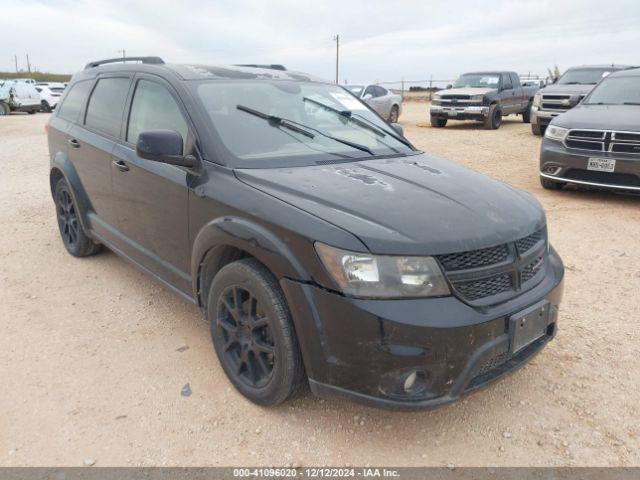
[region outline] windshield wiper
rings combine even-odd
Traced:
[[[266,120],[270,123],[269,124],[275,127],[283,127],[301,134],[310,138],[314,138],[316,136],[307,130],[300,128],[289,121],[280,117],[263,113],[254,109],[238,104],[237,109],[253,115]]]
[[[311,138],[315,138],[315,135],[308,130],[312,130],[325,137],[353,148],[359,150],[366,152],[373,156],[375,155],[372,150],[365,146],[360,144],[339,138],[323,132],[313,127],[308,126],[292,120],[264,113],[254,109],[238,104],[236,107],[237,109],[261,118],[269,122],[269,124],[275,127],[284,127]]]
[[[378,127],[365,117],[359,113],[348,110],[340,110],[331,106],[310,98],[308,97],[303,97],[303,101],[309,102],[319,106],[327,110],[340,115],[348,120],[374,132],[379,136],[384,137],[388,135],[409,147],[413,148],[407,141],[392,133],[385,131]],[[355,115],[359,118],[354,118]],[[395,150],[391,147],[392,150]]]

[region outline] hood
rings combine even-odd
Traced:
[[[634,131],[640,131],[640,106],[630,105],[586,105],[582,104],[569,111],[555,118],[552,122],[555,125],[567,128],[578,129],[596,129],[611,130]]]
[[[288,168],[235,170],[239,179],[248,184],[356,235],[373,253],[384,254],[432,255],[459,252],[493,246],[518,239],[533,233],[545,223],[544,213],[539,203],[531,196],[508,185],[442,159],[421,154],[402,158],[384,159],[329,165]]]
[[[570,85],[554,84],[545,87],[538,91],[542,94],[558,94],[581,95],[585,95],[591,91],[596,85]]]
[[[452,88],[450,89],[442,90],[438,92],[441,96],[444,95],[476,95],[485,94],[496,91],[496,89],[486,88]]]

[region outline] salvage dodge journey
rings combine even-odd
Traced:
[[[249,400],[266,406],[282,403],[307,382],[316,395],[344,397],[376,406],[403,409],[434,407],[457,399],[524,365],[555,336],[564,265],[548,241],[545,215],[539,203],[529,195],[500,182],[417,150],[404,137],[400,125],[388,123],[344,88],[282,67],[171,65],[154,56],[92,62],[75,75],[47,127],[51,160],[50,183],[63,244],[70,254],[79,257],[95,254],[104,246],[132,262],[169,289],[197,305],[208,322],[217,357],[230,382]]]

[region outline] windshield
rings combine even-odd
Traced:
[[[569,85],[573,84],[588,85],[596,85],[600,80],[608,75],[613,71],[609,68],[588,68],[586,69],[573,69],[569,70],[562,75],[558,81],[558,84],[562,84]]]
[[[363,85],[346,85],[345,88],[357,96],[361,96],[360,95],[364,87]]]
[[[584,104],[629,105],[640,105],[640,76],[631,76],[629,77],[615,77],[607,79],[597,86],[584,102]]]
[[[395,133],[389,125],[369,110],[366,106],[336,85],[282,80],[248,81],[227,82],[215,81],[202,82],[197,87],[197,94],[224,146],[233,157],[244,165],[259,166],[267,160],[279,159],[278,165],[288,165],[299,164],[302,157],[310,162],[321,159],[368,158],[374,155],[409,154],[415,151],[395,137]]]
[[[499,75],[495,74],[464,74],[457,79],[453,84],[453,88],[491,88],[493,89],[498,88],[499,82]]]

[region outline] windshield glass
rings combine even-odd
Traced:
[[[609,68],[590,68],[586,69],[573,69],[569,70],[562,75],[558,81],[558,84],[571,84],[594,85],[613,71]]]
[[[464,74],[457,79],[453,84],[453,88],[498,88],[499,82],[499,75],[495,74]]]
[[[302,156],[311,161],[330,158],[367,158],[373,155],[408,154],[415,151],[394,137],[395,133],[389,126],[358,100],[337,85],[283,80],[247,81],[203,81],[197,87],[197,94],[224,146],[233,157],[244,165],[260,163],[270,159],[282,160],[279,165],[298,163]],[[353,145],[345,144],[339,140],[349,142]],[[361,150],[352,145],[367,148]]]
[[[584,104],[597,104],[618,105],[631,104],[640,105],[640,76],[630,77],[614,77],[606,80],[597,86],[585,101]]]
[[[364,87],[363,85],[348,85],[344,87],[355,95],[358,96],[361,94],[361,93]]]

